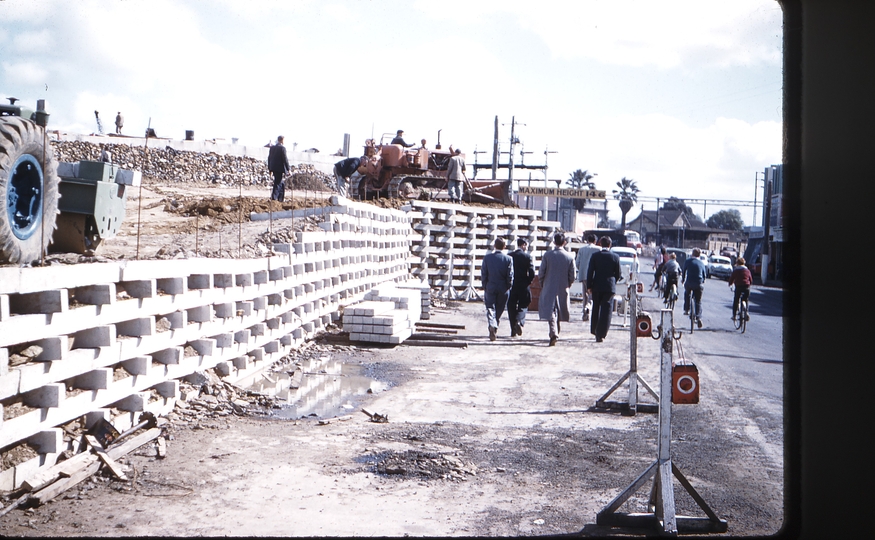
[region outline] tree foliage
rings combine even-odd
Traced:
[[[615,199],[620,201],[619,205],[622,213],[621,230],[625,230],[626,222],[626,216],[637,201],[637,197],[640,190],[634,180],[623,177],[616,185],[621,189],[612,191]]]
[[[693,209],[684,202],[684,200],[673,196],[671,197],[663,203],[662,210],[675,211],[680,211],[690,220],[695,220],[700,221],[699,216],[694,213]]]
[[[741,231],[744,224],[740,212],[736,209],[730,209],[728,210],[721,210],[710,216],[706,222],[706,225],[711,228],[734,231]]]
[[[591,180],[594,176],[586,170],[576,169],[565,182],[567,186],[573,189],[595,189],[595,185]],[[574,209],[579,211],[583,209],[585,205],[586,199],[573,199],[572,202]]]

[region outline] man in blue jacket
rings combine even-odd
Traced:
[[[481,282],[485,293],[484,298],[486,307],[489,336],[490,341],[495,341],[501,316],[506,308],[509,291],[513,285],[514,275],[513,262],[510,256],[502,252],[506,246],[505,239],[498,237],[494,244],[495,250],[484,256],[481,267]]]
[[[690,311],[690,302],[691,296],[695,299],[696,305],[696,310],[695,314],[697,327],[702,328],[703,324],[701,319],[702,313],[702,296],[706,275],[706,269],[703,261],[699,258],[701,251],[697,248],[693,248],[691,257],[686,260],[683,266],[682,274],[682,278],[684,285],[684,315],[689,315]]]

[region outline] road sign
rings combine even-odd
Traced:
[[[581,189],[559,188],[533,187],[529,186],[520,186],[518,189],[518,195],[537,196],[546,196],[579,199],[606,199],[606,190]]]

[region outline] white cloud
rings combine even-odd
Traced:
[[[5,62],[0,63],[4,76],[4,80],[10,81],[14,81],[19,85],[37,85],[46,81],[48,76],[48,71],[36,62],[19,62],[15,63]]]
[[[645,1],[587,1],[543,0],[536,2],[513,0],[471,2],[464,0],[446,0],[440,3],[423,0],[414,5],[431,17],[472,25],[484,18],[504,13],[516,16],[519,25],[540,37],[556,58],[588,58],[604,64],[639,67],[648,65],[663,68],[681,67],[686,59],[719,68],[735,65],[746,66],[760,64],[781,65],[781,35],[773,29],[780,28],[782,13],[776,0],[742,0],[731,2],[703,2],[699,0]]]
[[[32,55],[45,53],[52,50],[56,45],[51,33],[46,29],[41,31],[31,32],[23,32],[15,36],[12,42],[10,51],[11,55]]]

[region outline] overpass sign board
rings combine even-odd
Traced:
[[[520,186],[518,190],[518,195],[537,196],[546,196],[579,199],[606,199],[606,190],[559,188],[538,187],[524,186]]]

